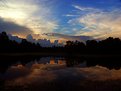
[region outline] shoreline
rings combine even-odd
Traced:
[[[72,53],[73,54],[67,53],[36,53],[38,52],[30,53],[26,52],[24,53],[0,53],[0,56],[14,56],[12,57],[17,56],[65,56],[78,57],[121,57],[121,54],[86,54]]]

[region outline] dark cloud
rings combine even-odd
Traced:
[[[4,31],[11,34],[15,34],[21,36],[26,36],[28,34],[32,34],[33,33],[30,29],[25,26],[20,26],[22,25],[16,24],[16,23],[11,21],[7,21],[2,18],[0,18],[0,32]]]
[[[63,38],[63,39],[75,41],[75,40],[82,41],[92,40],[94,38],[90,36],[72,36],[63,34],[55,33],[46,33],[43,35],[52,36],[56,38]]]

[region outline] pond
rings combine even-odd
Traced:
[[[116,57],[108,56],[104,57],[98,56],[81,56],[77,57],[69,56],[63,56],[65,57],[59,56],[54,57],[52,56],[20,56],[14,57],[11,56],[7,57],[1,57],[0,60],[1,64],[0,65],[0,89],[4,91],[52,91],[86,91],[91,90],[95,91],[104,90],[108,90],[112,91],[112,89],[114,90],[121,89],[120,87],[121,81],[121,71],[120,66],[121,68],[121,62],[120,57]]]

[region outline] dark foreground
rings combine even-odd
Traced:
[[[74,83],[77,81],[73,81],[69,82],[71,81],[67,79],[68,80],[61,81],[57,81],[49,82],[41,83],[34,85],[36,84],[32,84],[24,85],[26,86],[20,85],[9,86],[5,87],[5,85],[3,90],[0,91],[121,91],[121,81],[119,80],[115,80],[99,81],[95,81],[85,80],[81,80],[81,82],[79,83]]]
[[[109,55],[105,56],[98,55],[94,55],[86,56],[88,55],[78,56],[71,56],[67,55],[59,56],[50,55],[52,56],[45,55],[47,56],[41,55],[18,55],[11,55],[7,56],[3,55],[1,56],[0,57],[0,91],[121,91],[121,57],[118,55],[113,56]]]

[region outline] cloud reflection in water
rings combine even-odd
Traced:
[[[79,67],[67,67],[64,61],[58,60],[60,61],[56,62],[53,60],[49,60],[51,61],[46,64],[42,64],[37,62],[32,63],[34,64],[29,65],[29,63],[25,65],[18,64],[18,65],[11,66],[6,72],[4,75],[4,78],[8,80],[5,81],[5,86],[7,87],[11,87],[22,86],[22,88],[27,87],[27,88],[31,88],[31,85],[34,89],[36,87],[45,88],[49,86],[55,85],[53,86],[60,85],[64,86],[68,84],[70,85],[68,87],[75,85],[86,84],[82,82],[85,80],[86,81],[102,81],[121,80],[121,69],[117,70],[113,69],[111,70],[105,67],[100,66],[86,67],[82,68],[78,66]],[[43,87],[44,86],[46,87]]]

